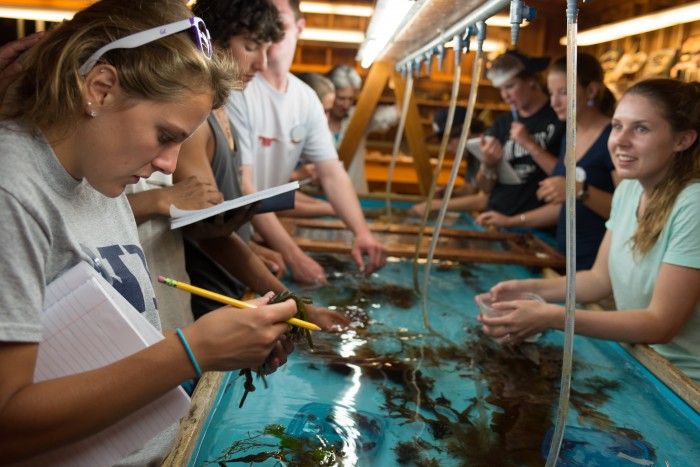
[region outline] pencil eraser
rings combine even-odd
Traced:
[[[165,282],[165,277],[161,275],[159,275],[158,278],[158,282],[163,283]]]

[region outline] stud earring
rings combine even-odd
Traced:
[[[591,98],[587,100],[587,106],[591,108],[593,108],[595,104],[595,100]]]
[[[100,71],[100,73],[104,73],[106,70],[103,68],[101,68]]]
[[[98,116],[97,115],[97,112],[94,110],[90,109],[90,108],[92,104],[89,100],[86,104],[86,110],[89,116],[94,117]]]

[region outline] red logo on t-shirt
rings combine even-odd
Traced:
[[[258,137],[263,147],[269,147],[271,146],[273,142],[279,142],[279,139],[275,138],[276,137],[269,138],[262,135]]]

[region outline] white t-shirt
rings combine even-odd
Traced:
[[[226,104],[226,111],[232,123],[237,147],[242,157],[242,163],[253,166],[253,182],[258,190],[272,187],[288,182],[299,161],[312,162],[338,159],[332,135],[320,100],[312,89],[292,74],[288,74],[288,85],[287,92],[280,92],[272,87],[259,73],[242,92],[232,92]]]

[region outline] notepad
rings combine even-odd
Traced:
[[[176,229],[217,215],[229,211],[261,201],[255,212],[258,214],[269,212],[294,208],[294,191],[299,188],[299,181],[294,181],[289,183],[255,192],[205,209],[195,210],[185,210],[179,209],[172,205],[170,207],[171,225],[171,229]]]
[[[89,265],[83,262],[73,267],[47,286],[42,322],[44,339],[40,344],[34,378],[38,382],[101,367],[139,351],[163,339],[162,334],[155,328],[122,296]],[[91,437],[18,465],[83,466],[87,467],[110,466],[142,446],[149,440],[184,416],[191,402],[185,391],[178,387],[114,425]],[[124,381],[127,386],[131,381]]]

